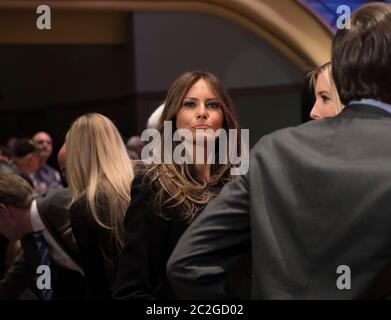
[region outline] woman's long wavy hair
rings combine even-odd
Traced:
[[[97,113],[91,113],[79,117],[72,125],[66,136],[66,173],[71,196],[71,204],[85,195],[94,222],[100,227],[110,231],[118,250],[122,249],[124,241],[123,220],[131,199],[130,194],[131,184],[134,176],[132,164],[129,158],[123,141],[115,125],[106,117]],[[101,212],[109,213],[109,216],[102,216]],[[100,211],[100,206],[104,206],[104,210]]]
[[[219,184],[224,180],[228,181],[232,179],[230,172],[232,166],[229,162],[226,164],[219,164],[218,155],[218,144],[216,139],[216,164],[211,165],[211,180],[208,182],[201,179],[197,175],[193,164],[184,164],[180,165],[172,163],[153,164],[144,168],[142,174],[149,178],[149,188],[154,189],[151,205],[156,213],[168,219],[173,218],[166,215],[167,209],[181,206],[181,219],[189,223],[195,218],[197,214],[215,195],[209,190],[208,186]],[[190,89],[198,80],[203,79],[210,87],[212,91],[216,96],[222,109],[224,117],[223,128],[228,133],[228,129],[238,129],[238,138],[236,142],[236,148],[238,155],[242,154],[240,139],[240,128],[238,119],[230,96],[225,88],[217,77],[210,73],[201,71],[185,72],[172,83],[167,95],[165,102],[165,107],[161,116],[158,128],[161,138],[162,143],[164,143],[164,121],[172,121],[173,130],[176,131],[176,117],[183,104],[185,98]],[[180,142],[172,141],[173,150]],[[165,151],[163,147],[162,158]]]

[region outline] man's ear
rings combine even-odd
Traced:
[[[4,216],[8,217],[12,214],[10,212],[4,203],[0,203],[0,216],[4,217]]]

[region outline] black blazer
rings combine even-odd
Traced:
[[[175,296],[167,280],[166,273],[166,264],[179,239],[188,226],[188,224],[179,218],[182,214],[180,207],[175,207],[170,210],[165,212],[165,216],[173,218],[167,219],[160,216],[154,211],[151,205],[151,201],[154,190],[147,187],[150,185],[147,181],[143,186],[143,171],[137,173],[133,182],[131,194],[131,204],[128,209],[125,220],[125,246],[119,261],[119,266],[114,294],[114,298],[119,299],[174,299]],[[218,184],[213,192],[219,192],[223,184]]]
[[[253,299],[351,299],[368,297],[368,290],[391,260],[391,143],[391,114],[378,108],[364,105],[347,106],[337,117],[308,122],[297,127],[280,130],[262,138],[251,152],[249,173],[226,185],[216,200],[211,202],[181,238],[168,263],[168,275],[177,295],[182,298],[225,298],[227,291],[225,272],[235,255],[252,245],[253,269]],[[348,277],[347,269],[338,274],[338,266],[348,266],[350,270],[350,290],[336,285],[340,276]],[[385,296],[388,292],[384,292],[377,297]]]
[[[69,226],[69,214],[68,210],[69,198],[69,194],[67,189],[56,189],[50,191],[44,196],[37,199],[37,208],[44,225],[51,235],[59,245],[76,263],[80,263],[78,252],[71,233],[64,234],[65,229]],[[16,258],[13,264],[0,282],[0,299],[17,299],[32,283],[35,287],[36,270],[40,263],[40,259],[33,235],[34,234],[28,234],[21,239],[22,251]],[[62,268],[54,263],[51,264],[52,276],[52,287],[55,299],[79,299],[83,297],[84,293],[84,279],[80,273]]]
[[[80,254],[81,263],[86,279],[86,299],[111,299],[115,275],[117,267],[119,253],[115,246],[109,230],[104,229],[98,225],[93,219],[88,205],[86,196],[83,196],[71,205],[70,210],[70,217],[72,229]],[[110,210],[103,202],[97,205],[98,214],[104,222],[108,220],[110,214]]]

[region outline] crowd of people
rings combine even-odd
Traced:
[[[201,71],[184,72],[171,84],[164,102],[152,116],[147,126],[156,130],[161,146],[158,155],[163,162],[153,163],[140,159],[144,142],[134,136],[125,143],[113,122],[103,115],[95,113],[82,115],[72,123],[57,158],[60,172],[46,164],[53,151],[51,136],[45,132],[38,132],[29,139],[17,140],[0,149],[0,249],[0,299],[180,299],[184,298],[289,299],[385,297],[390,293],[384,272],[391,266],[390,219],[391,166],[387,164],[391,151],[387,142],[391,127],[391,5],[373,2],[358,9],[351,18],[351,29],[338,30],[333,42],[332,61],[311,72],[310,77],[316,100],[310,115],[313,120],[299,126],[280,130],[262,138],[248,155],[241,144],[240,136],[230,142],[229,148],[203,148],[207,143],[219,146],[219,135],[207,134],[198,140],[197,132],[227,132],[241,129],[232,99],[221,81],[212,73]],[[172,123],[174,131],[187,130],[193,139],[191,144],[184,144],[183,153],[193,155],[202,150],[202,158],[215,161],[185,162],[165,161],[167,153],[183,144],[183,140],[174,137],[167,143],[164,123]],[[233,175],[231,170],[235,165],[224,160],[233,148],[241,156],[250,158],[249,171],[242,175]],[[336,286],[336,270],[343,265],[352,269],[351,287],[346,291]],[[49,285],[37,288],[37,267],[48,266],[52,277]]]

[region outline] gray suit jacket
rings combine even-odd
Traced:
[[[211,202],[181,238],[168,263],[168,277],[178,296],[182,298],[225,298],[229,290],[225,272],[237,254],[252,246],[253,267],[252,272],[252,297],[256,299],[351,299],[367,297],[368,291],[384,271],[391,259],[391,142],[391,114],[374,107],[362,105],[351,105],[334,118],[308,122],[299,126],[278,131],[262,138],[251,152],[249,173],[226,185],[216,200]],[[383,278],[383,292],[377,293],[377,297],[384,297],[391,281]],[[339,266],[345,266],[342,272],[337,274]]]

